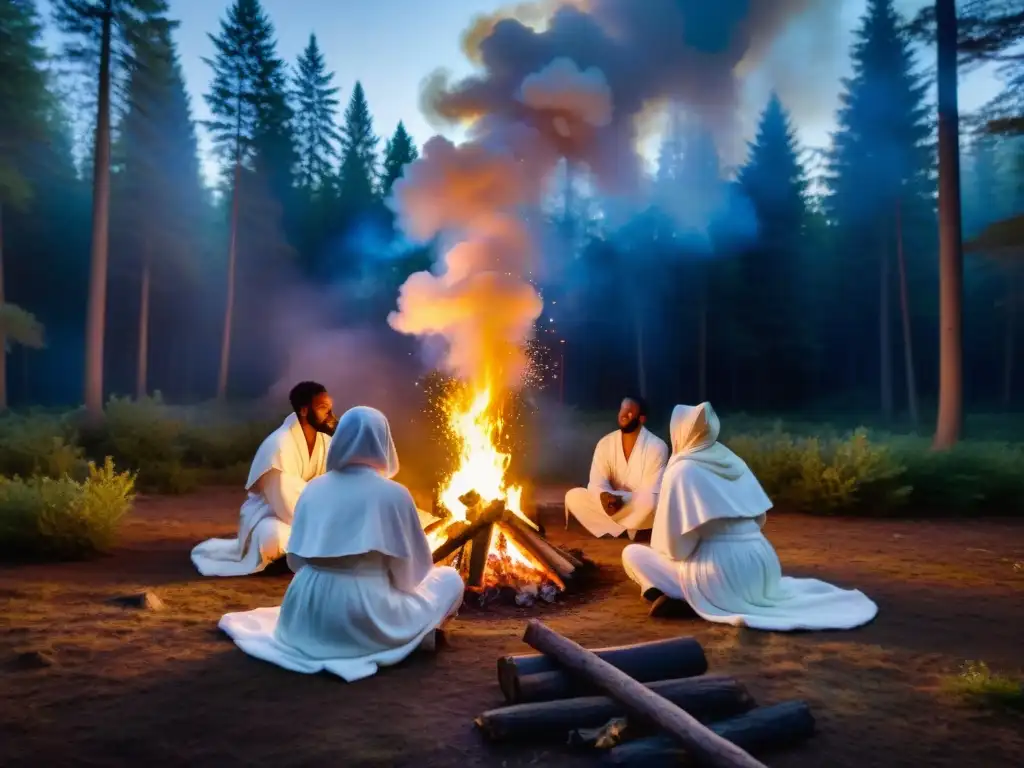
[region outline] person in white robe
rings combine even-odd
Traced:
[[[646,530],[652,527],[662,475],[668,456],[667,444],[646,428],[647,406],[641,397],[627,397],[622,401],[618,417],[619,429],[603,437],[598,443],[593,457],[588,487],[571,489],[565,496],[565,517],[566,529],[572,516],[594,537],[610,536],[617,537],[626,531],[632,540],[638,530]]]
[[[258,573],[286,554],[295,506],[307,482],[324,473],[327,447],[337,423],[333,410],[333,402],[325,387],[315,382],[298,383],[291,391],[289,398],[293,410],[280,427],[268,436],[260,446],[252,463],[246,485],[247,497],[240,510],[238,536],[230,539],[212,538],[192,548],[191,559],[199,573],[205,576],[233,577]]]
[[[435,630],[456,613],[462,602],[465,585],[456,569],[435,565],[410,492],[392,479],[400,468],[387,419],[378,410],[360,406],[344,413],[327,455],[327,473],[311,482],[298,502],[287,561],[295,573],[281,606],[224,615],[218,624],[245,653],[292,671],[307,673],[328,671],[350,682],[374,675],[380,666],[396,665],[421,646],[431,648]]]
[[[679,405],[673,411],[670,428],[673,454],[664,473],[650,546],[628,545],[621,555],[627,576],[639,585],[645,599],[666,603],[671,600],[684,601],[701,617],[712,622],[776,631],[850,629],[869,623],[877,614],[877,605],[860,591],[842,589],[816,579],[783,577],[778,556],[761,531],[772,504],[749,467],[736,454],[717,441],[721,423],[709,403],[694,406]]]

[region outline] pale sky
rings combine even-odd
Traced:
[[[460,35],[476,14],[490,12],[509,3],[491,0],[261,0],[276,28],[279,55],[293,64],[314,31],[340,91],[339,98],[344,106],[357,79],[363,84],[381,143],[402,119],[419,147],[436,131],[429,126],[418,109],[419,86],[423,78],[439,66],[463,75],[471,70],[460,49]],[[746,123],[761,109],[768,91],[776,87],[792,112],[805,147],[826,147],[832,129],[841,76],[849,73],[848,54],[852,31],[864,10],[866,0],[833,0],[843,5],[836,25],[829,35],[806,33],[810,22],[796,23],[781,38],[761,71],[751,77],[746,100]],[[177,41],[195,117],[199,122],[210,117],[203,96],[208,86],[211,70],[201,59],[212,56],[213,48],[207,34],[217,32],[230,0],[171,0],[172,11],[181,20]],[[990,71],[979,71],[965,76],[960,93],[962,112],[969,112],[992,98],[1001,86]],[[199,130],[208,179],[215,175],[205,135]],[[897,0],[897,6],[908,15],[930,0]],[[920,62],[927,64],[934,51],[924,51]],[[51,30],[47,41],[56,46],[56,36]]]

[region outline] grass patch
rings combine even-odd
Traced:
[[[959,674],[946,681],[946,688],[949,692],[974,705],[992,709],[1024,712],[1024,683],[1008,676],[992,672],[985,662],[969,661],[963,665]]]
[[[134,500],[135,476],[129,472],[118,472],[109,457],[103,465],[87,464],[85,478],[79,481],[67,476],[56,479],[44,476],[0,478],[0,552],[7,559],[79,559],[108,551],[115,542],[119,524],[130,509]]]

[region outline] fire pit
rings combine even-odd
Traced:
[[[540,599],[551,603],[586,571],[587,561],[550,543],[545,537],[542,527],[522,512],[522,488],[506,483],[506,473],[511,457],[495,448],[495,437],[500,437],[502,421],[489,415],[490,389],[485,389],[460,408],[457,401],[447,403],[447,425],[459,448],[459,461],[456,469],[439,493],[434,506],[434,514],[440,518],[425,529],[433,554],[433,563],[451,565],[459,570],[469,591],[477,595],[481,605],[504,597],[520,605],[528,605]]]

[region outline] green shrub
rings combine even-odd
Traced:
[[[998,709],[1024,711],[1024,683],[1004,675],[993,673],[984,662],[968,661],[962,667],[959,675],[947,681],[946,689],[973,704]]]
[[[728,440],[729,447],[745,460],[777,507],[785,510],[822,514],[838,514],[856,511],[869,514],[886,514],[900,509],[912,492],[906,481],[906,468],[887,446],[872,442],[863,429],[844,437],[797,437],[777,429],[760,435],[738,435]]]
[[[109,457],[101,467],[89,462],[85,479],[80,482],[66,476],[58,479],[40,476],[25,479],[0,477],[0,551],[9,559],[37,558],[72,559],[108,551],[114,543],[119,524],[133,503],[135,478],[131,472],[116,472],[113,461]]]
[[[0,476],[31,476],[38,475],[57,479],[67,476],[78,478],[84,477],[86,466],[83,449],[78,444],[78,437],[67,418],[50,415],[0,416]]]

